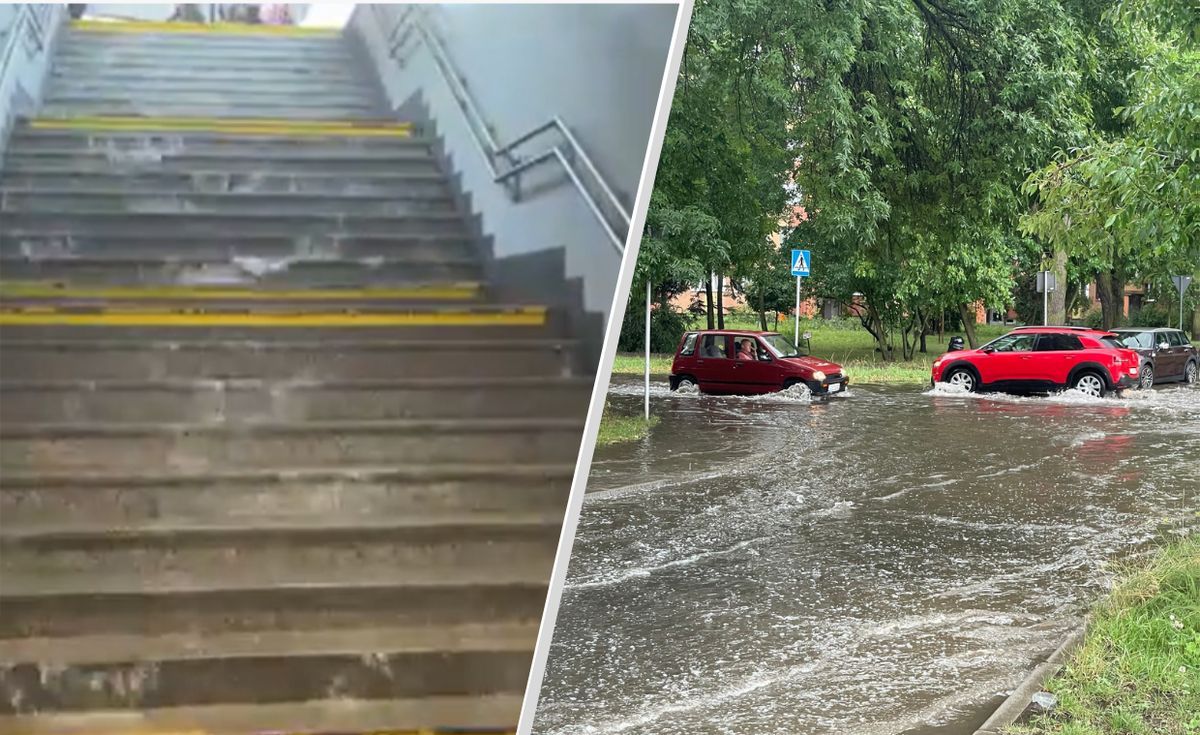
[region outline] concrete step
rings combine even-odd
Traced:
[[[141,34],[128,36],[90,34],[86,35],[68,34],[57,51],[56,57],[61,59],[92,58],[118,59],[130,56],[219,58],[230,57],[252,60],[301,60],[312,63],[354,63],[354,55],[349,43],[340,38],[312,38],[308,39],[286,38],[195,36]]]
[[[582,417],[567,419],[418,419],[363,421],[319,421],[209,425],[197,424],[132,424],[101,426],[48,424],[0,427],[0,461],[8,472],[67,471],[92,472],[194,470],[218,467],[230,469],[256,469],[318,464],[336,465],[418,461],[477,463],[570,461],[577,453],[582,433]]]
[[[359,118],[375,118],[387,111],[383,104],[352,104],[324,105],[316,95],[311,100],[304,98],[282,101],[277,104],[267,101],[252,105],[233,102],[173,100],[150,98],[118,102],[95,101],[49,102],[42,107],[42,114],[47,117],[64,119],[95,116],[196,117],[234,119],[255,118],[338,121]]]
[[[440,342],[512,340],[563,340],[567,332],[567,325],[556,311],[550,311],[544,324],[531,323],[512,326],[497,320],[487,324],[460,324],[450,320],[432,320],[416,323],[399,320],[382,320],[394,326],[384,326],[367,319],[325,318],[317,320],[294,318],[285,323],[282,319],[233,318],[226,315],[210,316],[173,314],[169,317],[147,318],[114,318],[110,315],[76,317],[57,314],[14,315],[10,312],[0,312],[0,338],[7,344],[9,340],[45,339],[75,341],[144,340],[159,342],[199,344],[225,341],[266,343],[319,341],[398,342],[420,342],[431,347]],[[476,353],[471,359],[481,359]]]
[[[4,540],[0,565],[5,581],[0,600],[6,608],[10,598],[98,595],[170,595],[241,591],[260,597],[287,590],[341,588],[348,597],[361,587],[425,587],[459,588],[476,585],[547,584],[557,544],[558,525],[542,525],[477,527],[462,524],[419,527],[377,525],[354,528],[309,526],[294,528],[244,526],[202,529],[64,535]]]
[[[65,640],[29,641],[0,644],[0,659],[14,662],[0,672],[0,685],[13,696],[0,704],[6,712],[73,711],[112,707],[149,708],[185,705],[290,702],[342,696],[369,699],[455,694],[490,694],[523,691],[537,630],[535,625],[511,624],[490,626],[427,626],[419,628],[374,628],[329,631],[237,633],[214,636],[90,636]]]
[[[277,87],[273,90],[242,89],[220,90],[192,90],[177,88],[171,91],[137,87],[128,89],[108,90],[97,89],[89,85],[86,89],[75,91],[56,89],[48,90],[43,105],[43,110],[68,109],[79,115],[90,108],[106,111],[127,108],[138,114],[148,108],[214,107],[227,108],[232,111],[273,107],[300,109],[327,107],[349,112],[345,117],[381,116],[388,111],[378,97],[361,90],[318,90],[310,89],[306,92]],[[225,116],[245,117],[246,113],[236,115],[231,112]]]
[[[464,730],[484,735],[499,735],[513,731],[521,708],[521,694],[504,694],[464,696],[433,696],[416,699],[397,699],[368,701],[345,698],[278,704],[222,705],[127,710],[91,711],[84,713],[42,713],[17,716],[0,716],[0,732],[24,733],[28,735],[125,735],[131,733],[200,731],[225,735],[260,735],[265,732],[306,732],[345,733]]]
[[[70,212],[5,212],[4,217],[7,234],[18,237],[53,234],[65,235],[110,236],[169,239],[178,237],[273,236],[290,236],[419,235],[429,237],[462,236],[468,227],[468,217],[458,213],[423,212],[397,216],[363,216],[315,213],[284,215],[269,213],[136,213],[77,210]]]
[[[15,147],[8,153],[8,162],[19,167],[34,163],[51,165],[79,165],[83,167],[97,163],[146,167],[161,163],[204,163],[207,170],[226,171],[225,164],[249,159],[266,167],[273,164],[312,163],[339,165],[374,163],[405,165],[414,162],[433,162],[434,158],[427,145],[392,145],[382,149],[367,148],[325,147],[316,138],[307,145],[297,145],[276,149],[257,145],[253,138],[246,138],[244,146],[216,145],[197,145],[180,148],[167,147],[97,148],[43,148]],[[319,174],[331,175],[328,170],[318,169]],[[385,170],[374,173],[394,173]]]
[[[130,87],[142,84],[169,84],[174,82],[185,83],[202,79],[208,83],[240,84],[246,80],[246,68],[232,68],[228,66],[201,65],[191,68],[174,65],[167,67],[152,63],[131,63],[127,61],[120,66],[105,68],[101,73],[76,65],[53,65],[49,77],[52,83],[105,84]],[[324,86],[358,86],[375,89],[377,84],[369,72],[354,65],[324,65],[309,67],[291,65],[267,64],[261,70],[264,81],[286,83],[306,81]]]
[[[275,379],[373,380],[434,378],[446,375],[450,365],[459,378],[545,377],[580,374],[576,340],[556,338],[520,339],[509,330],[493,330],[491,338],[479,340],[457,338],[443,333],[404,341],[390,341],[371,334],[356,338],[343,333],[326,340],[304,339],[292,334],[290,339],[274,341],[200,338],[194,333],[185,333],[179,341],[158,340],[143,331],[123,340],[112,336],[110,330],[93,330],[82,339],[65,337],[58,329],[4,327],[0,332],[0,374],[7,380],[170,380]]]
[[[294,37],[258,35],[224,35],[216,33],[190,34],[168,33],[115,33],[77,30],[71,29],[64,35],[60,49],[63,53],[89,50],[99,52],[107,52],[117,49],[133,51],[174,51],[188,49],[209,52],[216,50],[227,52],[237,50],[253,53],[325,53],[345,58],[350,55],[349,42],[339,35]]]
[[[42,260],[78,258],[95,263],[127,263],[133,260],[169,260],[182,265],[218,262],[241,263],[250,271],[269,272],[302,263],[336,265],[340,262],[356,262],[362,265],[380,265],[414,259],[430,262],[458,263],[469,258],[479,265],[485,262],[482,245],[469,233],[401,232],[384,235],[288,233],[272,234],[163,234],[137,231],[99,235],[79,232],[25,232],[0,233],[0,257]]]
[[[160,590],[133,588],[125,592],[83,592],[60,594],[3,595],[5,614],[0,620],[0,638],[63,637],[136,631],[148,636],[182,632],[211,633],[271,630],[303,630],[364,627],[386,620],[395,625],[447,624],[510,621],[537,621],[541,615],[551,568],[548,561],[522,572],[527,576],[541,574],[541,580],[511,581],[513,569],[487,580],[483,575],[450,577],[431,584],[397,584],[363,585],[346,582],[326,584],[307,583],[287,586]]]
[[[240,69],[243,74],[257,78],[268,76],[277,69],[316,68],[330,72],[342,70],[355,70],[360,66],[350,53],[338,48],[331,52],[311,49],[300,50],[242,47],[222,48],[203,43],[195,46],[178,45],[173,48],[161,47],[155,48],[141,46],[117,47],[109,45],[85,48],[65,44],[54,54],[54,68],[69,74],[73,72],[82,78],[103,78],[104,69],[129,69],[149,65],[165,68],[194,68],[201,77],[206,69]]]
[[[228,523],[231,519],[265,525],[295,525],[315,522],[346,526],[394,518],[427,525],[454,520],[469,523],[494,523],[497,517],[521,518],[557,527],[562,520],[573,471],[572,465],[412,465],[397,467],[316,468],[181,475],[19,475],[6,473],[0,488],[0,515],[3,533],[32,534],[70,530],[90,531],[161,525],[183,528]],[[8,635],[0,625],[0,638]]]
[[[213,242],[213,248],[227,248],[208,253],[214,258],[129,258],[49,257],[36,259],[0,257],[0,273],[13,280],[67,283],[77,286],[110,285],[142,286],[204,285],[324,288],[401,286],[483,280],[482,260],[470,254],[470,243],[449,241],[442,247],[398,244],[399,257],[350,260],[306,259],[267,252],[273,257],[241,256],[227,250],[229,246]],[[164,250],[205,251],[189,244],[151,244],[142,249],[161,254]]]
[[[15,148],[10,150],[4,163],[5,181],[14,175],[52,173],[129,175],[142,174],[184,173],[197,176],[222,176],[241,175],[245,178],[286,176],[301,177],[318,175],[322,177],[343,176],[348,179],[410,176],[420,174],[441,174],[437,161],[428,154],[399,155],[392,153],[375,156],[357,157],[334,153],[321,155],[299,151],[294,154],[250,157],[218,153],[206,156],[188,153],[167,155],[149,154],[66,151],[58,153],[41,150],[28,152]]]
[[[316,214],[393,217],[429,213],[451,213],[456,211],[456,202],[447,192],[434,196],[423,195],[385,196],[241,192],[201,193],[164,191],[156,193],[92,192],[64,190],[40,190],[32,192],[19,192],[0,188],[0,213],[35,212],[57,213],[86,212],[109,212],[166,214],[171,213],[234,214],[311,215]]]
[[[434,141],[426,137],[356,137],[348,135],[316,135],[290,136],[279,134],[242,135],[217,131],[184,130],[177,132],[157,130],[69,130],[34,128],[26,124],[15,127],[9,143],[10,147],[29,153],[41,150],[65,151],[80,150],[158,150],[169,153],[191,150],[232,152],[237,154],[273,152],[301,152],[317,149],[328,152],[353,151],[395,152],[416,149],[428,153]]]
[[[286,77],[280,80],[260,79],[250,76],[241,81],[209,80],[201,75],[188,82],[173,82],[113,83],[102,77],[98,79],[73,79],[69,77],[53,77],[45,92],[45,99],[63,102],[73,99],[95,100],[99,99],[158,98],[166,100],[182,100],[215,96],[231,100],[239,99],[252,100],[259,95],[269,98],[307,97],[327,101],[332,104],[339,100],[374,103],[382,102],[383,98],[375,87],[361,82],[344,85],[325,84],[311,81],[295,81],[295,77]]]
[[[164,99],[195,95],[229,95],[248,98],[261,94],[271,96],[312,96],[331,101],[340,98],[379,102],[382,98],[376,85],[350,77],[333,82],[327,82],[300,75],[286,75],[272,79],[210,77],[206,75],[186,78],[154,78],[139,80],[110,80],[107,76],[96,79],[79,80],[66,76],[52,76],[44,95],[49,99],[83,97],[124,98],[130,96],[159,96]]]
[[[0,412],[7,427],[44,423],[101,424],[148,423],[209,423],[259,421],[285,422],[435,418],[581,417],[586,414],[592,381],[578,378],[445,378],[378,381],[271,381],[245,379],[230,381],[50,381],[0,381]],[[453,375],[453,366],[447,366],[447,375]]]
[[[369,312],[381,310],[401,311],[428,307],[439,308],[451,305],[463,309],[478,306],[486,309],[496,302],[488,298],[488,291],[480,281],[432,281],[368,287],[358,285],[318,288],[308,285],[296,288],[267,283],[234,284],[217,282],[153,285],[141,283],[92,284],[11,279],[0,280],[0,300],[9,309],[44,306],[60,309],[89,306],[104,309],[121,309],[129,307],[180,308],[189,312],[219,309],[262,309],[267,313],[273,308],[319,312],[346,310]]]
[[[328,175],[318,172],[303,174],[261,174],[212,171],[173,172],[167,171],[129,171],[75,172],[63,164],[40,167],[27,167],[23,173],[11,172],[0,174],[0,183],[6,191],[32,191],[41,190],[137,193],[175,192],[216,193],[296,193],[327,195],[398,197],[403,196],[444,196],[448,191],[447,179],[435,169],[420,172],[374,175]]]

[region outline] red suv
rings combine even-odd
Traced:
[[[701,392],[719,394],[760,394],[784,390],[798,383],[805,383],[814,395],[824,395],[842,392],[849,381],[840,365],[802,355],[790,341],[776,332],[717,331],[687,331],[682,339],[672,365],[670,384],[672,390],[689,390],[698,388]]]
[[[1137,386],[1140,358],[1136,352],[1123,346],[1118,336],[1112,332],[1070,327],[1022,327],[973,350],[952,350],[937,358],[932,367],[932,381],[958,385],[971,391],[995,390],[1019,393],[1046,392],[1071,388],[1098,397]]]

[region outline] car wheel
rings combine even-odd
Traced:
[[[1090,396],[1097,397],[1103,397],[1107,392],[1104,380],[1101,376],[1094,372],[1083,372],[1075,378],[1071,387],[1075,390]]]
[[[676,387],[676,392],[687,394],[694,394],[698,392],[698,386],[692,378],[688,377],[684,377],[679,380]]]
[[[972,371],[966,368],[959,367],[953,369],[944,377],[943,381],[948,384],[961,387],[970,392],[975,392],[977,385],[977,381]]]
[[[1154,374],[1153,369],[1148,363],[1141,368],[1139,387],[1142,389],[1149,389],[1153,386],[1154,380]]]
[[[1186,367],[1184,379],[1187,384],[1196,384],[1200,379],[1200,364],[1194,361],[1190,361]]]

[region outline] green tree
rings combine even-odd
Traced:
[[[1024,189],[1039,205],[1022,219],[1023,229],[1066,250],[1085,271],[1095,273],[1104,329],[1114,327],[1121,319],[1124,285],[1134,279],[1145,281],[1173,274],[1200,273],[1200,98],[1200,20],[1176,0],[1140,0],[1121,4],[1103,16],[1113,33],[1119,33],[1139,61],[1130,79],[1130,103],[1112,110],[1111,133],[1099,127],[1088,144],[1060,152],[1051,163],[1030,175]]]
[[[972,345],[974,303],[1002,306],[1010,299],[1014,262],[1028,244],[1015,229],[1027,203],[1019,188],[1029,170],[1044,161],[1063,128],[1077,124],[1071,114],[1077,103],[1075,60],[1061,42],[1070,32],[1069,18],[1059,5],[1038,0],[999,0],[990,3],[877,0],[867,6],[841,65],[832,68],[821,93],[829,103],[811,107],[797,128],[806,144],[797,177],[812,219],[797,229],[796,236],[813,244],[816,286],[823,295],[858,304],[860,316],[886,360],[895,357],[894,332],[900,333],[906,358],[933,318],[949,308],[961,312]]]

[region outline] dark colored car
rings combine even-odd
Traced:
[[[1185,333],[1178,329],[1160,328],[1120,328],[1114,330],[1124,345],[1136,351],[1141,355],[1140,378],[1141,387],[1148,388],[1157,383],[1172,382],[1183,382],[1194,385],[1200,378],[1200,352],[1189,340]]]
[[[1002,391],[1016,393],[1043,393],[1071,388],[1097,397],[1139,385],[1140,358],[1136,352],[1125,347],[1113,332],[1067,327],[1021,327],[974,350],[951,350],[941,356],[932,364],[932,383],[943,382],[960,386],[970,391]]]
[[[683,336],[672,365],[670,384],[672,390],[697,389],[703,393],[724,394],[760,394],[784,390],[798,383],[805,383],[814,395],[824,395],[842,392],[849,381],[840,365],[804,355],[788,339],[777,333],[727,330],[689,331]]]

